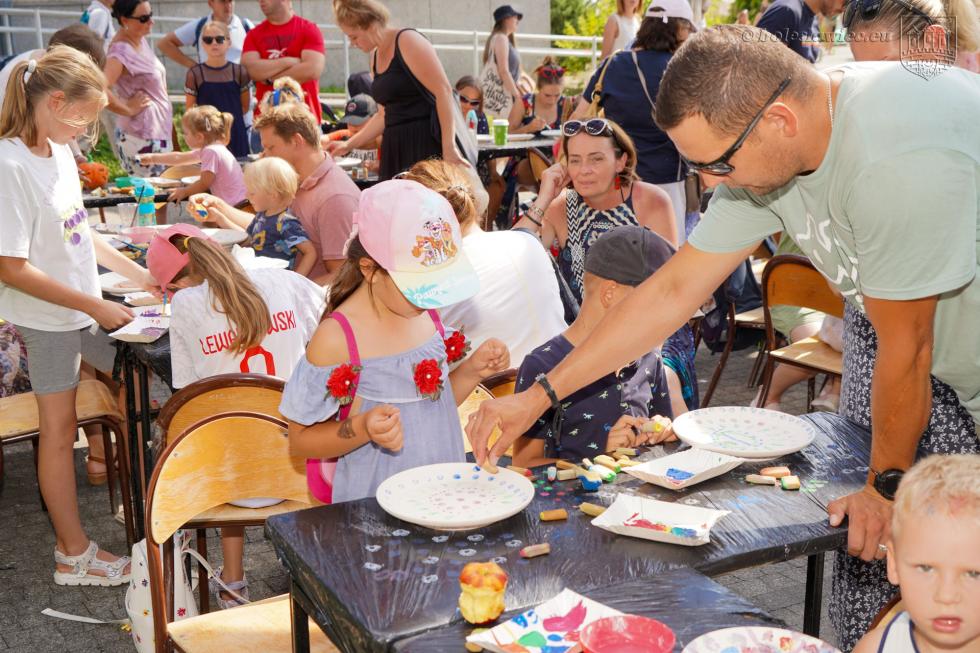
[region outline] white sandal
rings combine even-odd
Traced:
[[[56,564],[71,566],[71,572],[54,571],[54,584],[65,586],[103,586],[107,587],[123,585],[130,581],[130,573],[123,573],[130,561],[129,556],[123,556],[112,562],[104,561],[96,557],[100,547],[94,541],[90,541],[89,545],[84,553],[76,556],[69,556],[55,549],[54,555]],[[93,570],[102,574],[92,574]]]

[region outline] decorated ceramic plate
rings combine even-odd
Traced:
[[[841,653],[838,649],[819,639],[797,632],[784,629],[765,627],[736,627],[719,630],[704,634],[691,642],[684,648],[682,653]]]
[[[200,179],[200,175],[192,175],[190,176],[183,177],[179,180],[181,184],[187,186],[191,185],[195,183]]]
[[[535,134],[530,133],[526,133],[514,134],[509,133],[507,139],[509,141],[522,141],[531,140],[535,138]]]
[[[557,129],[547,129],[549,130],[544,130],[540,132],[540,136],[548,138],[557,138],[561,136],[561,130]]]
[[[390,477],[379,486],[376,497],[382,508],[394,517],[429,528],[441,530],[462,530],[482,527],[505,519],[522,511],[533,500],[534,488],[527,478],[508,469],[500,469],[497,474],[491,474],[470,463],[443,463],[409,469]]]
[[[161,189],[176,188],[182,186],[182,181],[178,179],[174,179],[161,177],[146,177],[145,181],[155,187]]]
[[[777,411],[748,407],[710,407],[689,412],[673,421],[673,429],[678,438],[693,447],[744,458],[766,459],[789,454],[803,449],[813,441],[815,434],[814,428],[798,417]]]

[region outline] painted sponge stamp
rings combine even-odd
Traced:
[[[653,500],[631,495],[620,494],[609,508],[598,517],[592,520],[593,525],[618,534],[667,543],[695,546],[710,542],[710,528],[721,518],[730,512]]]
[[[538,652],[567,652],[579,644],[579,635],[586,626],[602,618],[621,616],[623,613],[591,600],[565,588],[555,597],[485,632],[471,634],[465,641],[498,653],[511,653],[515,651]]]
[[[509,575],[495,562],[474,563],[466,564],[460,574],[461,593],[458,602],[462,617],[472,624],[483,624],[497,619],[504,610],[504,597]]]
[[[744,459],[694,448],[689,449],[623,469],[625,473],[650,483],[673,490],[680,490],[728,472],[741,464]]]

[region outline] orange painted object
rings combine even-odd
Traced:
[[[460,575],[461,594],[459,598],[459,605],[462,617],[472,624],[482,624],[495,620],[504,610],[504,595],[509,575],[495,562],[475,563],[466,564]]]
[[[79,170],[88,177],[88,181],[83,182],[86,190],[91,190],[95,188],[103,187],[107,184],[109,171],[106,165],[96,162],[87,162],[78,166]]]

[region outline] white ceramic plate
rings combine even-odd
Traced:
[[[764,459],[782,456],[801,450],[812,442],[816,433],[810,425],[799,418],[782,412],[750,407],[710,407],[689,412],[673,421],[673,429],[678,438],[693,447],[744,458]]]
[[[549,138],[557,138],[561,136],[561,130],[557,129],[549,129],[547,130],[543,130],[540,134],[541,136]]]
[[[234,229],[206,228],[201,230],[219,244],[230,251],[232,246],[245,241],[249,237],[246,232]],[[137,227],[127,228],[123,230],[123,234],[130,237],[133,243],[147,245],[152,238],[152,234],[173,226],[166,223],[166,225],[155,225],[143,227]]]
[[[104,293],[121,296],[141,290],[141,288],[132,281],[125,277],[115,272],[107,272],[99,276],[101,287]]]
[[[187,176],[180,179],[180,183],[186,186],[196,183],[200,179],[200,175],[193,175],[191,176]]]
[[[730,512],[674,503],[664,502],[632,495],[619,494],[611,506],[592,521],[592,525],[617,534],[667,543],[694,546],[706,544],[710,541],[710,530],[714,523]]]
[[[691,448],[680,452],[645,462],[639,465],[623,468],[625,472],[644,481],[673,490],[679,490],[696,484],[727,472],[741,464],[744,459],[696,448]]]
[[[386,479],[378,488],[376,498],[383,509],[394,517],[429,528],[441,530],[462,530],[482,527],[505,519],[522,511],[534,498],[534,487],[527,478],[510,470],[501,468],[497,474],[491,474],[470,463],[443,463],[409,469]]]
[[[801,633],[783,629],[764,627],[736,627],[719,630],[704,634],[691,642],[684,648],[682,653],[839,653],[838,649],[819,639]]]
[[[536,135],[532,133],[522,133],[518,134],[508,134],[507,141],[525,141],[535,139]]]
[[[343,169],[351,169],[359,167],[362,163],[362,160],[354,157],[344,157],[335,159],[335,163]]]

